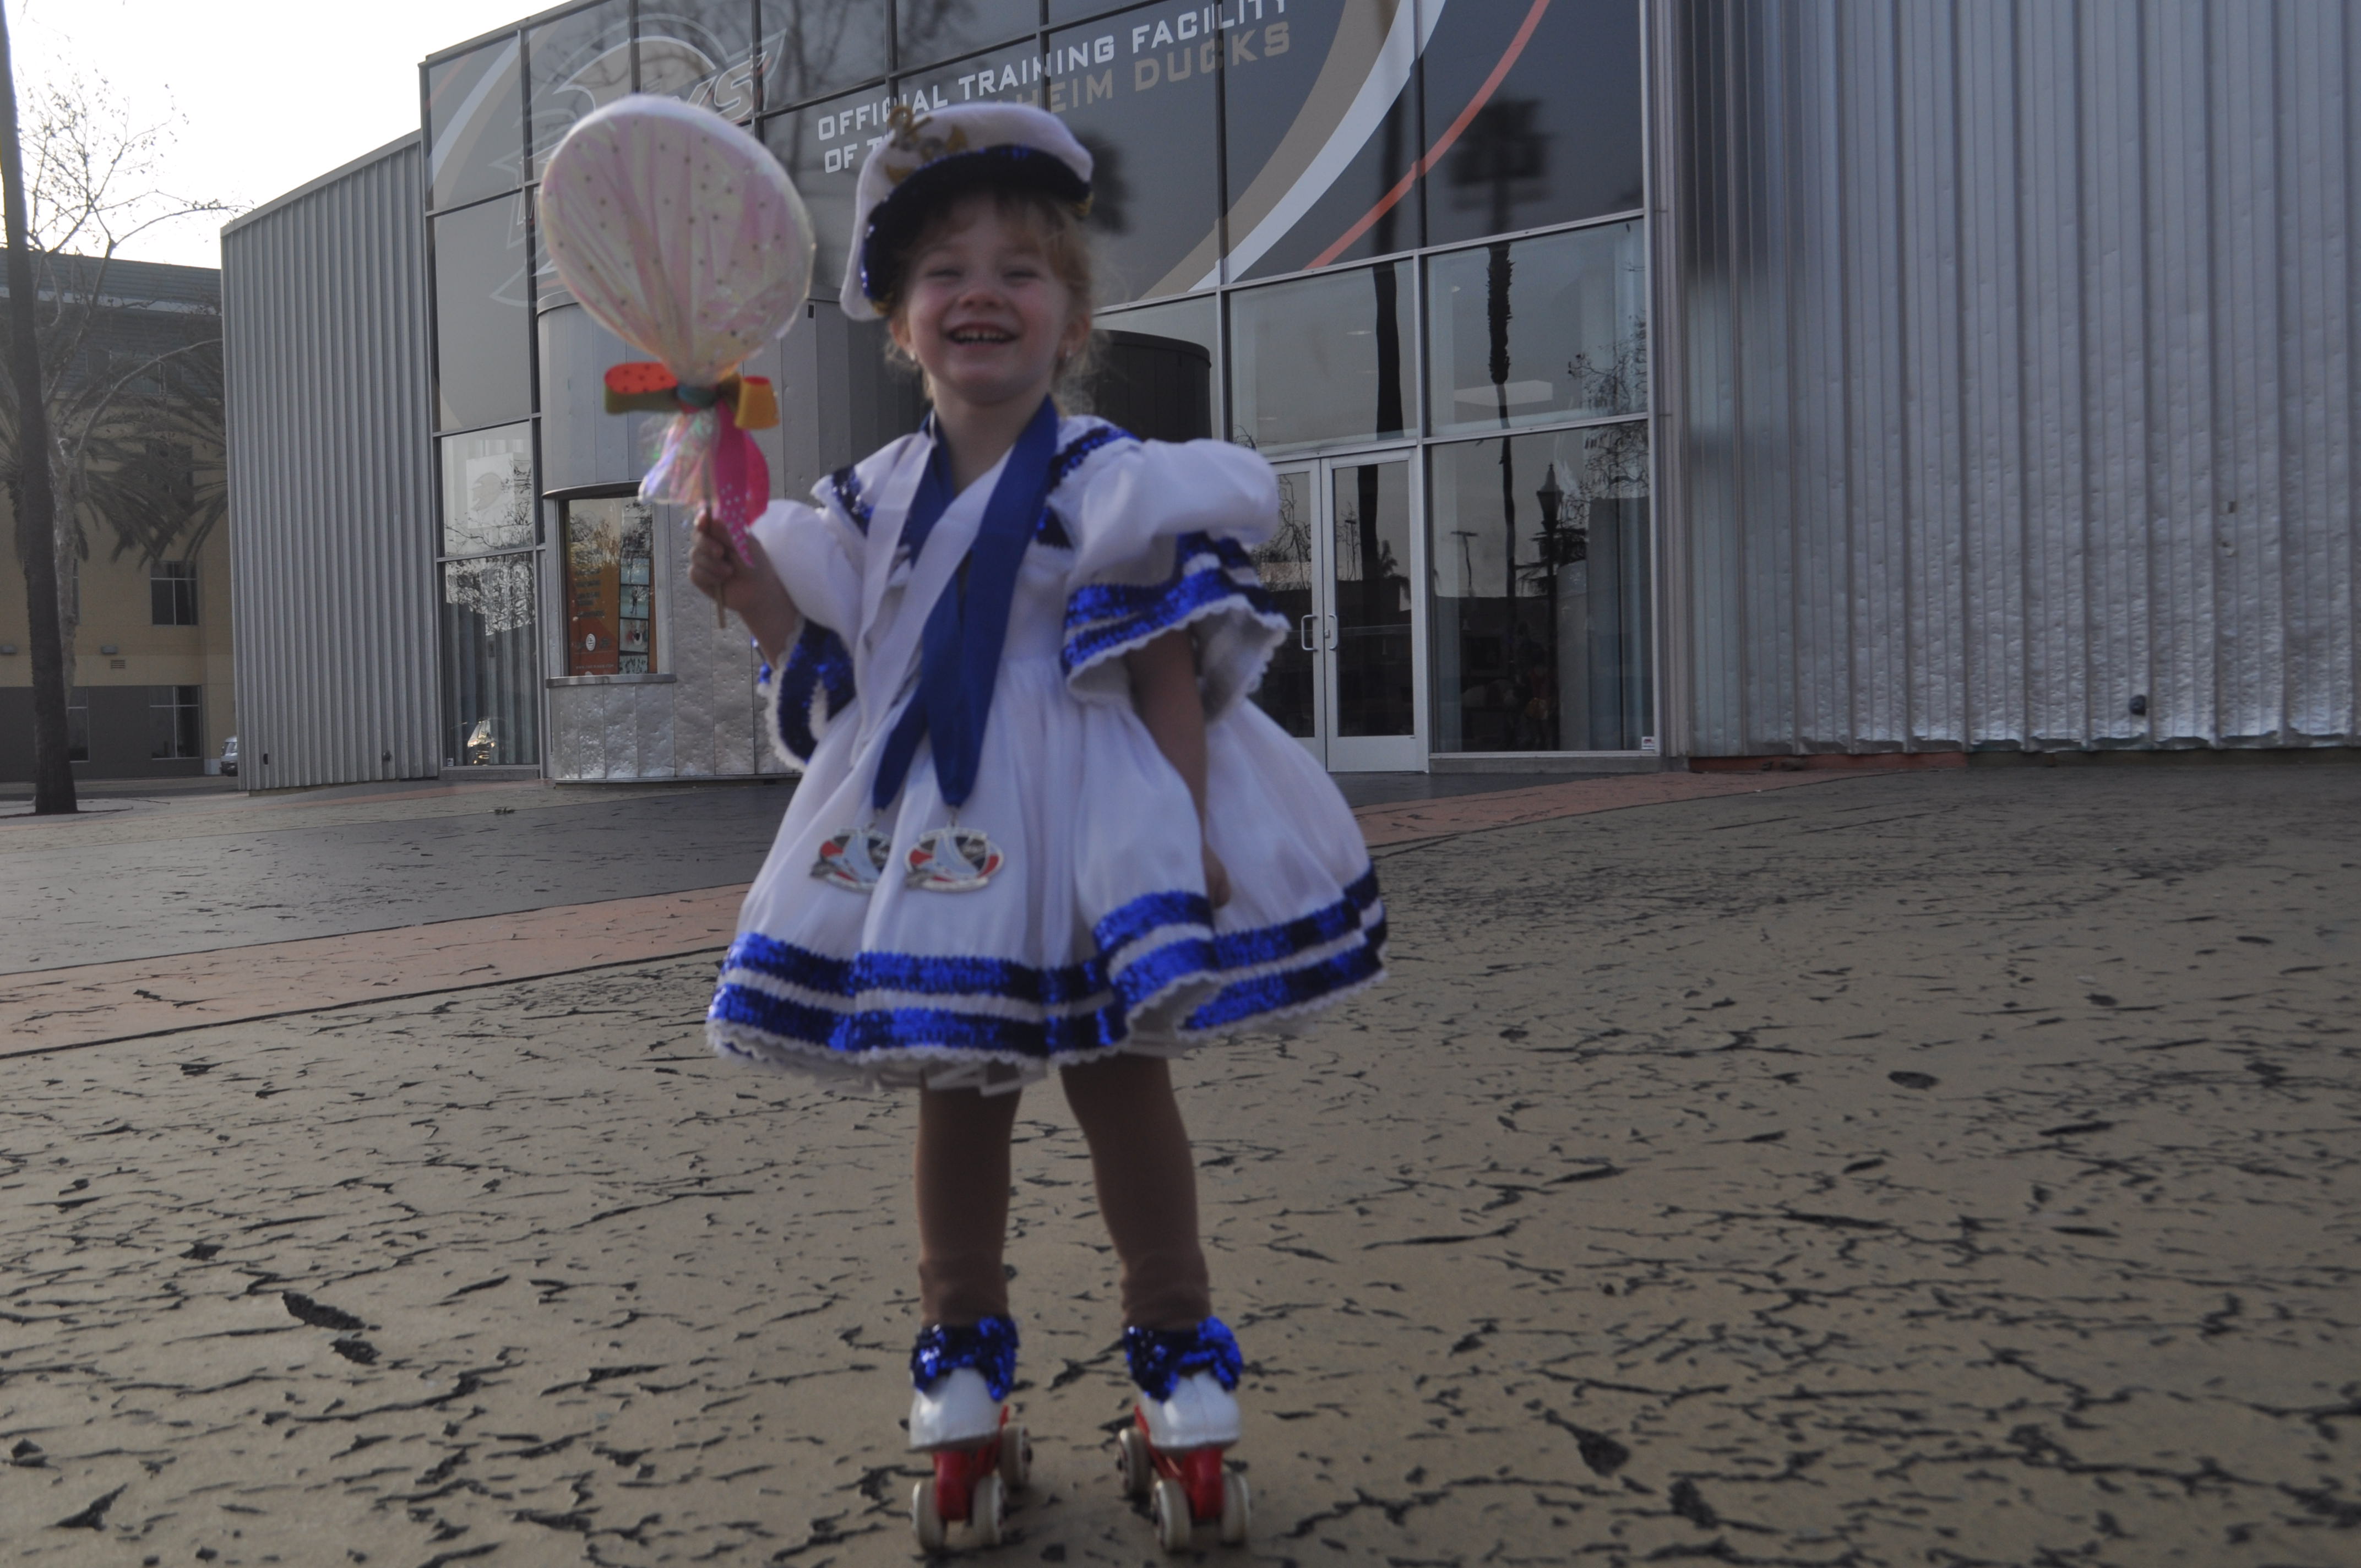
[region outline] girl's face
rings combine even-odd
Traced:
[[[1089,320],[1027,225],[1004,216],[989,194],[975,194],[958,202],[945,225],[920,243],[907,268],[903,307],[889,322],[895,342],[926,369],[939,404],[950,400],[983,408],[1022,400],[1028,411],[1049,392],[1061,357],[1079,350],[1089,331]]]

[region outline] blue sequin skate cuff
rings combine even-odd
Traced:
[[[923,1392],[950,1372],[962,1367],[974,1368],[985,1377],[989,1393],[994,1400],[1005,1399],[1013,1385],[1018,1347],[1017,1327],[1008,1316],[993,1316],[972,1325],[934,1325],[922,1330],[914,1344],[910,1364],[914,1387]]]
[[[1242,1370],[1242,1354],[1230,1330],[1218,1318],[1209,1318],[1191,1331],[1158,1331],[1134,1327],[1124,1330],[1124,1346],[1135,1384],[1153,1399],[1167,1399],[1180,1378],[1201,1372],[1210,1372],[1224,1390],[1235,1390]]]

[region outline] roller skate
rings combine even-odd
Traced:
[[[1224,1453],[1241,1435],[1240,1411],[1234,1394],[1243,1362],[1232,1332],[1217,1319],[1208,1318],[1194,1330],[1172,1332],[1126,1328],[1123,1341],[1134,1380],[1140,1392],[1133,1420],[1118,1435],[1118,1458],[1126,1494],[1150,1499],[1160,1547],[1169,1553],[1190,1550],[1197,1522],[1214,1522],[1223,1545],[1244,1544],[1251,1525],[1249,1488],[1244,1475],[1224,1466]]]
[[[932,1554],[947,1551],[951,1525],[965,1523],[974,1546],[994,1547],[1003,1541],[1008,1494],[1027,1485],[1031,1455],[1030,1442],[1004,1402],[1013,1383],[1019,1338],[1013,1320],[998,1315],[969,1326],[931,1326],[921,1332],[912,1353],[911,1368],[915,1393],[908,1423],[910,1448],[932,1454],[933,1475],[917,1483],[912,1498],[912,1523],[919,1549]]]

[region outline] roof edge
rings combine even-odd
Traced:
[[[273,214],[408,147],[423,143],[423,131],[413,130],[380,147],[260,204],[224,224],[219,233],[225,236],[261,218]]]

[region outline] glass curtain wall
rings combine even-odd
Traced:
[[[1428,607],[1429,743],[1435,752],[1631,749],[1653,733],[1640,0],[1552,0],[1546,6],[1381,0],[593,0],[448,51],[423,68],[438,344],[437,423],[446,499],[474,497],[467,463],[506,460],[502,483],[532,495],[541,468],[533,288],[533,183],[552,148],[583,114],[625,91],[667,92],[749,124],[790,170],[813,213],[819,241],[810,323],[848,395],[817,412],[823,466],[847,462],[916,422],[915,388],[882,364],[881,334],[836,316],[858,167],[895,112],[994,100],[1038,103],[1064,117],[1095,159],[1101,323],[1110,333],[1102,403],[1158,433],[1219,433],[1283,459],[1408,448],[1401,518],[1422,499],[1424,535],[1353,592],[1410,594]],[[445,521],[445,684],[453,761],[538,759],[533,709],[541,609],[538,524],[489,521],[469,500]],[[1353,495],[1305,494],[1301,526],[1371,510]],[[1369,631],[1397,665],[1397,611],[1369,602]],[[1301,706],[1301,674],[1279,667],[1264,700]],[[1311,565],[1266,562],[1279,589],[1308,593]],[[1334,542],[1332,569],[1360,563],[1358,534]],[[446,547],[494,537],[514,542],[469,553]],[[544,277],[539,307],[566,302]]]

